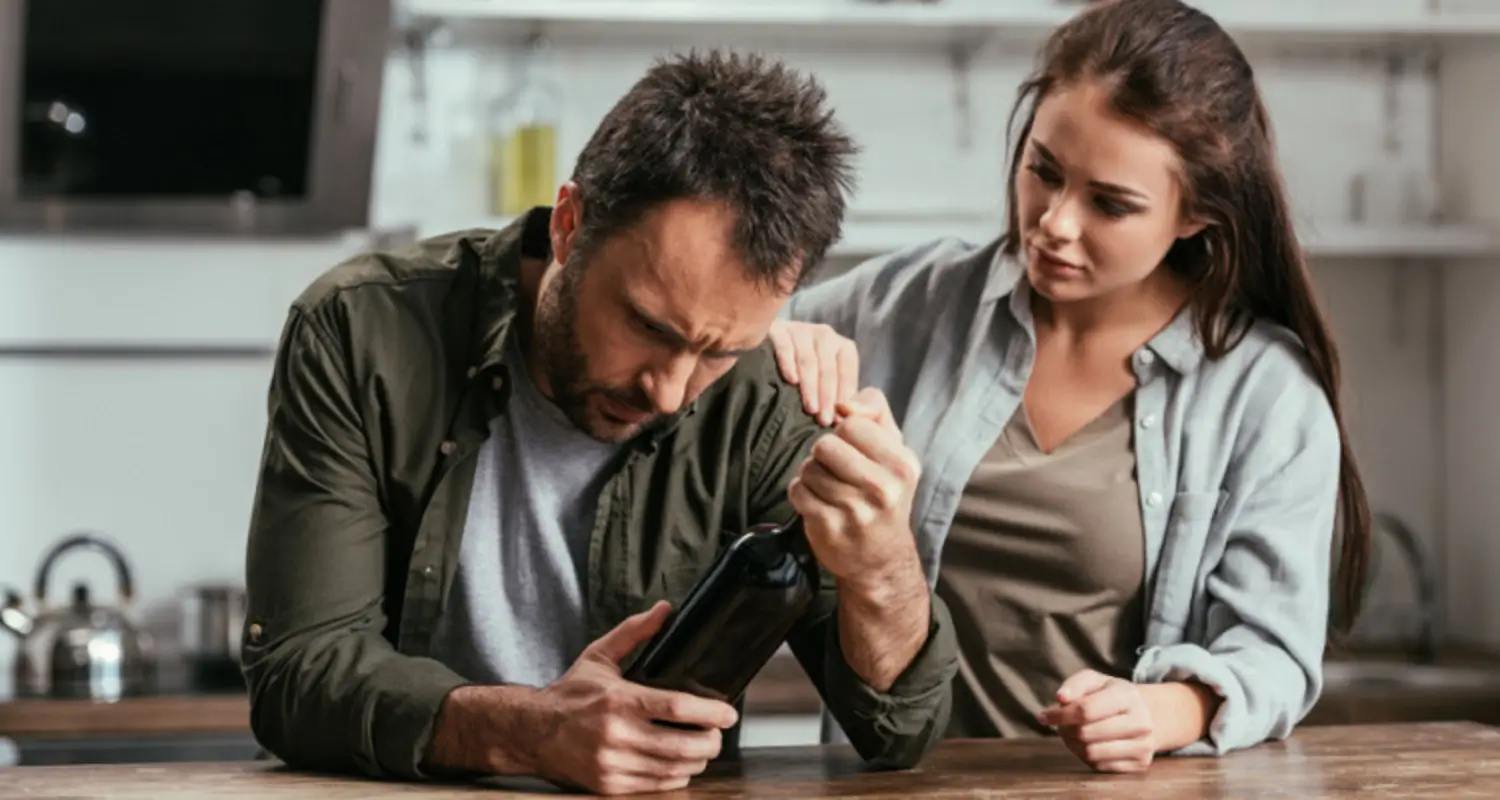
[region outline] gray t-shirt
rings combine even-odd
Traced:
[[[599,442],[576,428],[535,386],[513,337],[505,358],[513,381],[506,411],[491,423],[491,435],[479,453],[454,584],[435,635],[432,655],[468,679],[479,682],[542,686],[560,677],[587,645],[584,609],[584,576],[596,502],[606,467],[620,445]]]

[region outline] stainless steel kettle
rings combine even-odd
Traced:
[[[63,539],[46,554],[38,570],[34,586],[35,611],[28,615],[18,592],[6,590],[4,607],[0,607],[0,624],[22,640],[15,668],[15,685],[17,696],[111,700],[151,692],[155,680],[154,647],[149,635],[132,620],[129,609],[133,594],[131,572],[120,550],[102,536],[82,532]],[[81,549],[95,549],[109,558],[117,575],[119,600],[117,606],[95,605],[87,584],[77,583],[68,605],[49,609],[47,602],[47,587],[52,566],[64,553]]]

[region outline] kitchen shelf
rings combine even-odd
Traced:
[[[1472,226],[1450,225],[1419,226],[1305,225],[1300,232],[1305,253],[1309,258],[1321,260],[1500,260],[1500,232]],[[889,252],[928,240],[950,236],[977,243],[993,239],[1001,229],[1001,223],[974,219],[960,221],[924,220],[919,222],[889,221],[865,221],[853,216],[845,225],[844,241],[835,250],[835,256],[866,257]]]
[[[868,42],[873,39],[968,41],[1005,41],[1032,45],[1081,9],[1078,3],[1021,2],[962,0],[932,4],[860,2],[853,0],[588,0],[405,0],[405,9],[416,19],[473,25],[495,22],[511,28],[545,25],[553,35],[572,33],[664,33],[714,38],[755,34]],[[1500,14],[1451,12],[1361,13],[1352,7],[1346,11],[1319,11],[1313,3],[1277,9],[1237,0],[1232,4],[1202,6],[1242,43],[1281,46],[1420,46],[1480,43],[1500,48]]]
[[[1305,255],[1314,260],[1360,260],[1500,261],[1500,230],[1461,224],[1390,226],[1308,223],[1300,229]],[[999,235],[1003,221],[977,216],[952,217],[863,217],[856,212],[845,219],[843,240],[829,254],[836,258],[868,258],[941,238],[952,237],[975,244],[985,243]],[[498,228],[509,224],[509,218],[455,221],[451,224],[422,226],[417,233],[425,237],[467,227]]]
[[[1398,227],[1357,226],[1306,226],[1301,232],[1305,251],[1310,258],[1333,259],[1487,260],[1500,261],[1500,233],[1480,227],[1457,225],[1434,225]]]

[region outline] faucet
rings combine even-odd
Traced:
[[[1380,511],[1373,514],[1374,528],[1385,530],[1401,551],[1414,580],[1418,606],[1418,629],[1410,656],[1415,663],[1427,665],[1436,661],[1437,618],[1438,614],[1438,578],[1435,565],[1427,554],[1414,530],[1401,519],[1391,512]]]

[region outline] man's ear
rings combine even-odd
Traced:
[[[550,219],[549,232],[554,261],[563,264],[567,263],[580,229],[581,215],[581,199],[576,183],[570,181],[560,185]]]

